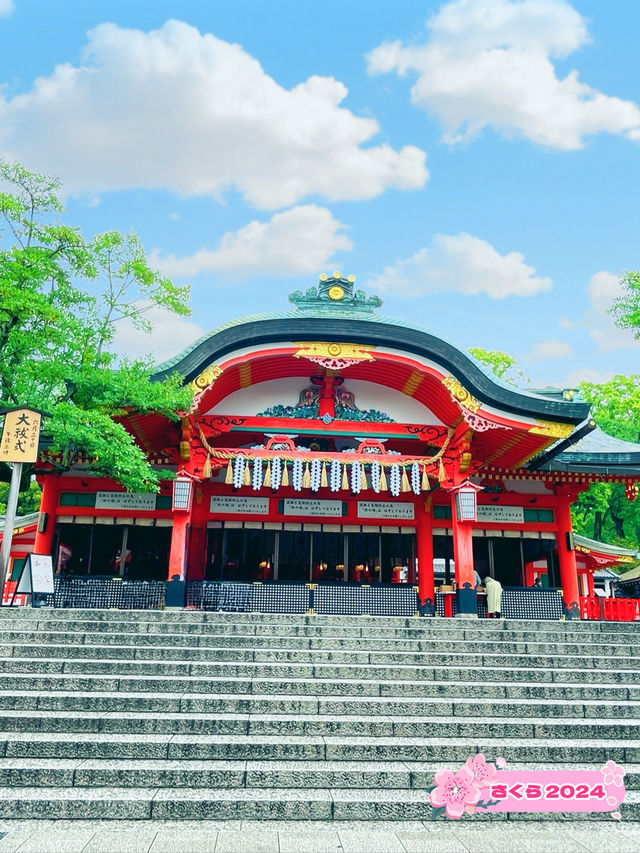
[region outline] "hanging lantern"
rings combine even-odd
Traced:
[[[191,477],[185,474],[179,474],[173,482],[172,501],[172,509],[175,511],[182,511],[189,512],[191,508],[193,496],[193,482]]]
[[[477,493],[482,490],[482,486],[477,485],[468,480],[453,489],[455,497],[456,510],[458,521],[477,521]]]

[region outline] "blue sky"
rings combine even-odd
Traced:
[[[640,153],[640,77],[635,66],[640,8],[635,1],[557,0],[394,0],[273,0],[116,2],[99,0],[0,0],[0,152],[32,169],[60,176],[66,188],[69,219],[89,234],[112,228],[137,231],[156,264],[177,280],[192,283],[192,318],[180,321],[158,313],[150,338],[123,327],[117,345],[135,355],[150,351],[162,361],[207,330],[245,313],[284,309],[288,292],[315,284],[321,272],[354,273],[358,285],[385,298],[383,312],[422,325],[464,347],[479,346],[511,352],[535,384],[573,385],[581,379],[598,381],[616,373],[638,373],[639,342],[615,327],[605,310],[617,294],[619,272],[638,268],[637,176]]]

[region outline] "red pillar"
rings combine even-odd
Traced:
[[[455,571],[455,576],[457,587],[457,597],[458,616],[477,618],[477,608],[475,587],[472,536],[472,527],[470,522],[459,522],[457,515],[455,493],[451,491],[451,502]]]
[[[48,473],[39,478],[42,488],[42,494],[38,527],[34,543],[34,554],[51,555],[56,521],[56,512],[58,503],[60,475],[52,473]]]
[[[429,505],[419,501],[416,505],[416,524],[418,571],[418,588],[419,610],[420,614],[426,616],[433,616],[435,612],[435,606],[433,552],[432,514]]]
[[[569,619],[580,619],[579,588],[575,552],[572,547],[572,524],[570,508],[572,500],[575,500],[576,494],[571,490],[559,486],[555,492],[557,497],[556,510],[556,520],[558,528],[557,537],[557,547],[565,617]]]
[[[177,574],[179,581],[186,581],[187,535],[191,516],[191,512],[178,511],[174,513],[173,522],[170,551],[169,556],[168,581],[172,581]]]

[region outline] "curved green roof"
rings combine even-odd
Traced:
[[[352,280],[335,276],[321,279],[319,288],[291,294],[289,298],[297,307],[290,310],[249,315],[229,322],[204,335],[179,354],[158,366],[155,378],[161,379],[176,370],[189,382],[220,356],[242,347],[286,340],[330,340],[393,347],[431,359],[455,376],[481,401],[501,409],[531,416],[578,424],[588,417],[589,407],[582,401],[570,401],[540,395],[512,387],[489,372],[485,365],[447,340],[423,327],[375,312],[382,302],[378,297],[366,297],[362,290],[354,293]]]

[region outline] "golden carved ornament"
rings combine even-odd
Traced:
[[[375,360],[370,351],[376,347],[366,345],[347,343],[325,342],[296,342],[294,345],[299,348],[294,357],[303,357],[307,358],[312,357],[334,358],[339,357],[360,361],[368,361]]]
[[[192,381],[191,386],[195,391],[201,391],[210,387],[222,373],[222,368],[215,364],[210,365],[204,370]]]
[[[442,384],[448,389],[453,399],[463,408],[475,413],[481,408],[481,402],[474,397],[454,376],[449,375],[442,380]]]
[[[575,430],[575,426],[571,424],[559,423],[536,419],[536,426],[531,427],[528,431],[530,433],[559,439],[568,437]]]

